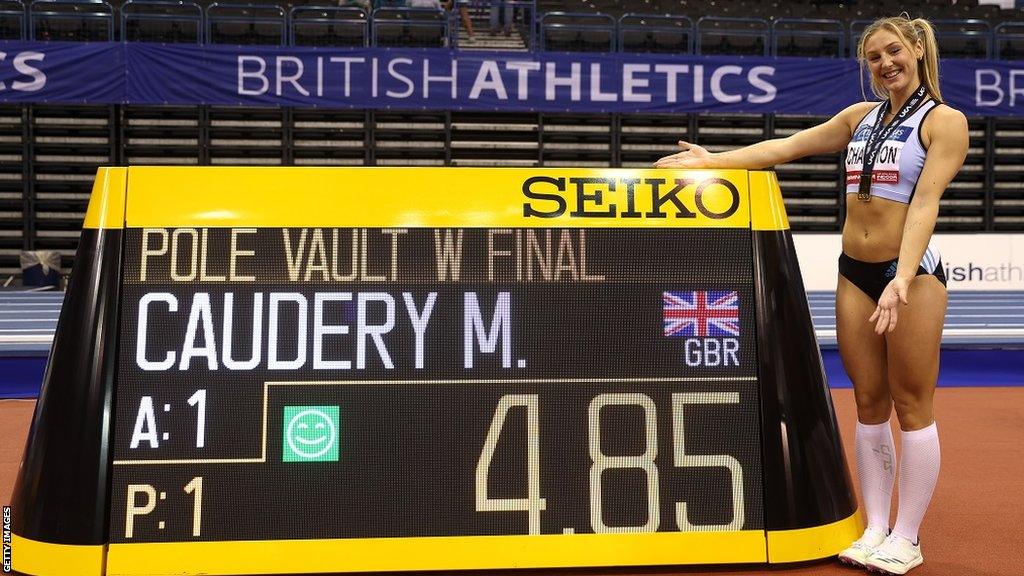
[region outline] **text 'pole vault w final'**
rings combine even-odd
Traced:
[[[130,575],[154,566],[186,573],[245,573],[272,554],[277,572],[295,572],[766,561],[765,463],[759,364],[756,221],[785,223],[763,214],[775,179],[760,174],[761,200],[752,203],[747,171],[690,172],[391,169],[194,169],[132,168],[119,213],[115,201],[104,204],[121,243],[112,435],[107,570]]]

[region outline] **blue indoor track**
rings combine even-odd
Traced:
[[[964,292],[950,292],[941,356],[940,386],[1024,386],[1024,291],[1002,292]],[[0,398],[30,398],[37,396],[64,296],[62,292],[37,292],[0,290]],[[835,295],[831,292],[813,292],[808,295],[811,314],[829,382],[832,387],[849,387],[850,383],[843,371],[836,346],[835,319]]]

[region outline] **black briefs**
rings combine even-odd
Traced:
[[[881,262],[863,262],[852,258],[843,253],[839,256],[839,273],[862,291],[877,303],[888,283],[895,277],[899,259],[894,259]],[[934,269],[930,271],[919,265],[916,276],[925,275],[934,275],[945,287],[947,282],[941,260],[939,260]]]

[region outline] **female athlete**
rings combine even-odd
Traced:
[[[732,151],[712,154],[700,146],[680,141],[681,152],[657,160],[656,168],[766,168],[807,156],[846,150],[846,218],[843,228],[836,302],[838,345],[844,367],[854,386],[858,420],[855,437],[857,470],[868,524],[864,534],[838,555],[841,561],[884,573],[902,574],[923,563],[918,532],[938,477],[940,459],[939,440],[933,414],[933,398],[937,381],[941,336],[947,301],[944,272],[937,252],[930,244],[942,194],[963,164],[969,146],[966,116],[942,102],[939,88],[937,43],[931,26],[925,19],[883,18],[866,27],[858,45],[858,60],[869,69],[872,90],[883,102],[863,102],[852,105],[824,123],[785,138],[769,140]],[[896,465],[890,415],[894,406],[901,430],[898,513],[891,531],[889,521]]]

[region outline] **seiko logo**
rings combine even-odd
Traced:
[[[687,219],[702,217],[716,220],[730,217],[739,209],[740,195],[735,185],[723,178],[711,177],[699,180],[691,178],[631,178],[559,177],[535,176],[523,181],[522,194],[531,200],[523,204],[523,217],[557,218],[566,215],[575,218],[666,218],[670,216]],[[728,202],[721,200],[723,190],[728,197]],[[709,192],[714,192],[714,200],[709,202]]]

